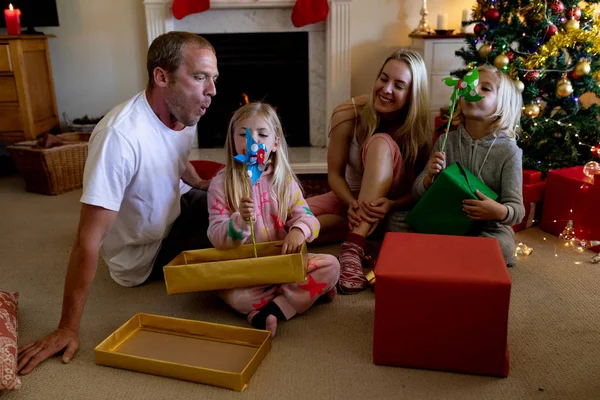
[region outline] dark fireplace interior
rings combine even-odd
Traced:
[[[262,101],[275,106],[281,120],[288,145],[294,147],[309,146],[309,97],[308,32],[277,32],[275,33],[248,33],[202,34],[215,48],[218,61],[219,77],[217,83],[217,94],[207,112],[198,123],[198,142],[200,148],[212,148],[224,146],[228,124],[233,112],[248,101]]]

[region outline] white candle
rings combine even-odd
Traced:
[[[472,19],[471,9],[464,9],[463,12],[462,18],[462,22],[469,21]],[[461,32],[466,33],[473,33],[475,24],[471,24],[466,26],[463,26],[461,22]]]
[[[463,9],[462,20],[463,22],[471,20],[471,10],[469,9],[465,9],[464,11]]]
[[[442,13],[444,14],[438,14],[437,25],[437,29],[441,29],[445,30],[448,29],[448,14],[446,13]]]

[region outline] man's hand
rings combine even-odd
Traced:
[[[253,199],[249,197],[245,196],[243,196],[240,200],[239,212],[243,219],[247,221],[254,217],[255,213],[255,207]]]
[[[476,190],[476,193],[481,200],[468,199],[463,201],[463,211],[465,211],[468,217],[474,220],[504,220],[508,214],[508,208],[484,195],[484,194]]]
[[[282,254],[288,254],[297,253],[300,249],[305,240],[304,232],[299,228],[292,228],[288,233],[284,239],[282,247]]]
[[[26,375],[33,370],[36,366],[50,357],[65,349],[62,359],[63,363],[69,363],[74,356],[79,346],[79,341],[78,332],[67,329],[57,328],[54,332],[47,336],[37,340],[24,346],[19,349],[17,370],[20,375]]]

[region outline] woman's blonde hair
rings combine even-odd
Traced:
[[[522,111],[522,95],[512,79],[508,76],[492,65],[487,64],[478,67],[478,72],[485,71],[493,74],[498,79],[497,96],[496,106],[493,114],[496,118],[490,128],[490,133],[495,135],[500,132],[504,132],[508,138],[516,139],[518,135],[519,129],[518,128]],[[464,124],[464,116],[459,103],[453,117]]]
[[[409,67],[412,79],[411,86],[411,92],[404,110],[400,110],[398,116],[404,120],[401,126],[390,135],[398,145],[403,159],[407,165],[414,166],[426,161],[431,147],[432,134],[430,117],[429,92],[426,66],[421,56],[415,51],[408,49],[399,49],[386,58],[380,68],[375,82],[379,79],[386,64],[392,60],[401,61]],[[366,142],[375,132],[380,123],[380,117],[375,108],[375,98],[372,90],[368,101],[360,112],[357,126],[356,135],[361,155]]]
[[[278,215],[279,221],[286,222],[293,193],[291,193],[292,181],[298,181],[288,161],[288,148],[277,113],[271,105],[259,102],[251,102],[238,109],[231,118],[228,129],[225,145],[227,160],[225,171],[225,192],[229,208],[233,211],[238,211],[241,197],[245,195],[246,180],[244,176],[245,170],[243,165],[232,158],[237,155],[234,138],[236,125],[242,120],[256,116],[263,118],[275,134],[278,145],[277,150],[271,152],[267,163],[272,165],[273,175],[270,196],[278,200]]]

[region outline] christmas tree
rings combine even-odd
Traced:
[[[460,76],[476,66],[488,63],[494,65],[512,77],[523,94],[523,111],[519,144],[523,151],[524,168],[535,169],[543,171],[583,164],[600,156],[600,106],[581,101],[581,96],[591,98],[600,97],[600,28],[597,21],[598,13],[592,5],[600,2],[596,0],[585,2],[570,0],[478,0],[473,10],[474,35],[467,35],[467,46],[455,53],[464,59],[467,69],[452,73]]]

